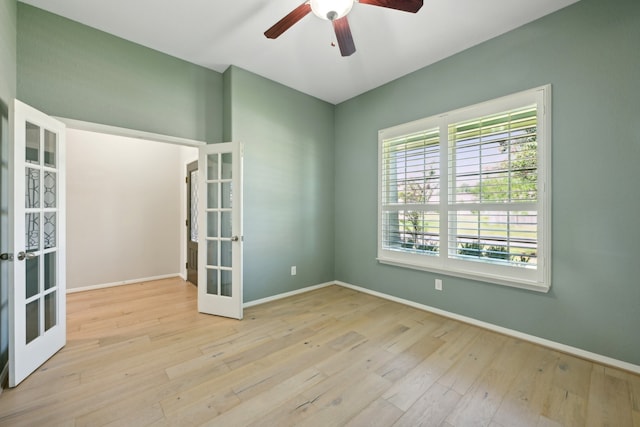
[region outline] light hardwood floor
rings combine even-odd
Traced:
[[[68,344],[16,389],[5,390],[0,396],[0,426],[185,426],[198,425],[241,426],[408,426],[429,425],[452,426],[486,425],[491,426],[640,426],[640,376],[593,363],[532,344],[338,286],[332,286],[245,310],[245,320],[235,321],[196,313],[196,287],[177,279],[173,279],[68,295]]]

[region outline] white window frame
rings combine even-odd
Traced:
[[[378,137],[378,237],[377,260],[381,263],[422,270],[453,276],[543,292],[548,292],[551,286],[551,94],[550,84],[459,109],[381,130]],[[525,268],[501,265],[491,262],[470,261],[452,258],[449,254],[449,214],[454,211],[449,209],[449,154],[448,125],[463,121],[517,109],[536,103],[537,111],[537,201],[535,202],[537,215],[537,264],[535,268]],[[384,249],[383,244],[383,195],[385,190],[383,180],[383,142],[391,139],[413,134],[438,127],[440,136],[440,198],[438,204],[439,213],[440,247],[436,254],[417,253],[409,251]]]

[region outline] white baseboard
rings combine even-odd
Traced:
[[[9,364],[7,362],[0,373],[0,395],[4,389],[3,385],[7,383],[8,375]]]
[[[67,294],[87,291],[106,288],[140,283],[178,277],[182,277],[180,273],[174,273],[176,274],[171,274],[151,277],[141,278],[109,283],[87,286],[85,287],[67,288]]]
[[[343,282],[336,281],[335,284],[361,292],[382,298],[429,312],[476,326],[502,334],[540,345],[545,347],[592,361],[638,374],[640,374],[640,366],[578,348],[524,333],[458,314],[393,296]]]
[[[251,307],[262,304],[274,301],[296,295],[304,293],[329,286],[337,284],[337,283],[332,281],[317,285],[307,287],[297,290],[280,294],[265,298],[244,303],[243,306],[245,308]]]

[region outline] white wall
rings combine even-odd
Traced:
[[[78,130],[67,129],[67,289],[120,283],[161,276],[183,274],[182,255],[184,251],[185,185],[185,159],[192,160],[197,159],[197,149],[175,145]]]

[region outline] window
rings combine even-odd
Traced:
[[[550,286],[550,155],[551,151],[550,86],[546,86],[379,131],[379,197],[378,258],[380,262],[546,292]]]

